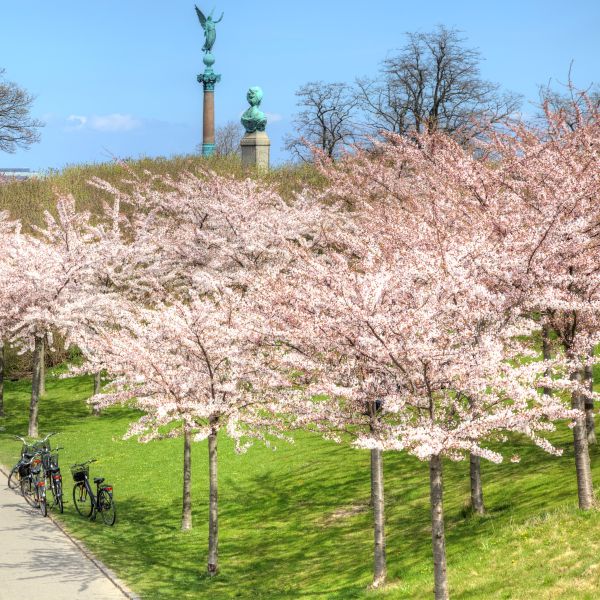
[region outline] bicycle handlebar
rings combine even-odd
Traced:
[[[23,444],[28,445],[40,444],[44,443],[51,437],[58,434],[58,432],[52,432],[48,434],[42,439],[30,442],[27,442],[27,440],[21,436],[17,435],[13,435],[13,438],[21,441]]]
[[[93,458],[95,459],[91,459],[82,463],[76,463],[70,466],[72,468],[80,466],[84,466],[91,463],[96,462],[97,462],[97,459]]]

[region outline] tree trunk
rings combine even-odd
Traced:
[[[592,478],[586,427],[585,402],[581,394],[572,391],[572,408],[579,410],[582,413],[576,418],[573,430],[574,436],[574,448],[577,478],[579,506],[580,509],[585,510],[591,509],[593,504],[593,491]],[[571,378],[581,384],[584,378],[584,369],[579,369],[576,373],[572,374]]]
[[[32,382],[32,389],[30,407],[28,435],[31,437],[38,437],[38,418],[41,382],[41,365],[43,358],[43,352],[44,338],[41,336],[36,336],[35,341],[33,357]]]
[[[594,409],[594,399],[586,397],[584,403],[586,418],[586,430],[587,440],[589,445],[597,443],[595,428]],[[590,392],[594,392],[593,366],[585,366],[584,378],[585,376],[585,382],[588,387]],[[593,348],[589,353],[593,356]]]
[[[5,417],[4,402],[4,383],[5,361],[5,348],[4,343],[0,342],[0,417]]]
[[[478,514],[481,515],[485,514],[485,510],[482,487],[481,470],[480,457],[470,453],[470,473],[471,495],[471,506],[473,511]]]
[[[218,571],[218,487],[217,464],[217,431],[215,430],[208,436],[209,463],[209,534],[207,571],[210,576],[214,576]]]
[[[550,327],[546,324],[544,324],[542,330],[542,345],[543,359],[548,361],[551,357],[550,332]],[[552,392],[551,388],[547,387],[543,387],[543,394],[550,395]],[[548,371],[546,371],[546,375],[550,375]]]
[[[40,364],[40,396],[45,395],[46,391],[46,367],[45,363],[46,357],[46,347],[45,336],[42,339],[42,344]]]
[[[435,600],[449,600],[449,595],[447,577],[444,524],[443,505],[443,492],[442,463],[440,455],[435,455],[430,458],[429,466],[430,468],[430,492],[432,523],[432,534],[434,569],[434,596]]]
[[[377,587],[385,583],[387,573],[386,560],[385,519],[384,485],[383,474],[383,457],[381,449],[371,449],[371,502],[373,507],[374,523],[374,564],[373,587]]]
[[[188,426],[184,425],[184,451],[183,474],[183,496],[182,519],[182,530],[190,530],[192,527],[192,509],[191,486],[191,432]]]
[[[94,375],[94,387],[93,394],[94,396],[100,393],[101,387],[101,371],[97,371]],[[97,404],[92,404],[92,412],[94,416],[99,416],[101,412]]]

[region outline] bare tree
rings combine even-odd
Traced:
[[[216,128],[215,133],[215,153],[219,156],[230,156],[240,154],[240,142],[244,133],[244,129],[239,121],[232,120]]]
[[[386,76],[379,79],[364,78],[356,80],[356,89],[358,104],[362,110],[365,121],[364,125],[365,133],[375,135],[382,131],[401,134],[409,130],[411,122],[407,102],[399,96],[395,85]]]
[[[240,122],[232,120],[221,126],[215,127],[215,143],[214,154],[217,156],[231,156],[241,154],[240,142],[244,134],[244,129]],[[202,144],[197,144],[196,149],[197,153],[202,153]]]
[[[295,93],[298,98],[297,106],[302,109],[294,116],[295,134],[287,137],[285,146],[294,156],[303,160],[310,160],[310,146],[320,148],[329,158],[336,158],[348,144],[354,142],[357,136],[357,124],[355,119],[358,102],[355,94],[350,86],[344,83],[326,83],[317,81],[305,84]]]
[[[34,97],[15,83],[3,80],[4,69],[0,69],[0,151],[11,153],[18,148],[26,148],[39,140],[39,128],[43,126],[42,122],[29,116]]]
[[[514,94],[500,92],[499,85],[481,79],[479,65],[482,56],[478,50],[465,47],[466,39],[461,36],[459,31],[439,26],[435,31],[427,33],[408,33],[408,43],[394,55],[383,61],[379,76],[375,79],[365,79],[357,81],[357,96],[366,119],[366,128],[372,134],[387,131],[403,134],[412,131],[443,130],[467,142],[490,126],[501,121],[520,107],[520,97]]]

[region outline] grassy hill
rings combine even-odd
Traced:
[[[189,155],[169,158],[149,158],[137,160],[127,160],[122,163],[114,162],[72,166],[61,171],[49,172],[44,178],[13,181],[0,185],[0,210],[8,210],[13,218],[21,219],[25,226],[43,224],[43,212],[47,209],[52,210],[56,193],[69,193],[73,194],[80,209],[97,213],[107,197],[106,193],[86,183],[93,177],[99,177],[125,190],[122,180],[131,179],[129,169],[139,176],[143,176],[144,171],[175,177],[185,171],[195,171],[200,167],[210,169],[222,175],[229,175],[238,178],[250,176],[276,185],[282,195],[288,197],[307,186],[321,186],[323,181],[314,167],[308,164],[292,165],[285,165],[271,169],[268,173],[259,173],[255,171],[243,169],[238,156],[205,158],[198,155]]]
[[[212,580],[203,576],[206,561],[208,490],[206,442],[193,445],[194,529],[183,534],[180,529],[182,439],[164,440],[144,444],[120,439],[137,412],[117,407],[98,417],[91,417],[85,401],[92,391],[91,378],[49,379],[47,394],[41,404],[40,431],[60,431],[56,443],[66,448],[61,454],[66,491],[70,501],[71,480],[68,464],[97,456],[90,476],[105,476],[114,486],[119,520],[114,528],[79,518],[69,500],[62,518],[67,528],[147,600],[200,598],[331,599],[345,600],[355,598],[419,599],[432,597],[432,572],[429,519],[427,464],[398,453],[385,453],[385,480],[388,546],[389,586],[382,591],[370,591],[372,548],[371,514],[369,510],[369,452],[350,449],[301,432],[293,445],[281,442],[275,452],[256,444],[245,455],[236,455],[230,442],[222,436],[219,450],[221,574]],[[600,512],[581,513],[578,509],[571,432],[565,426],[552,437],[566,452],[558,459],[516,439],[505,450],[521,454],[521,464],[483,465],[484,489],[489,514],[483,518],[470,515],[467,503],[469,490],[468,463],[445,463],[445,501],[450,588],[453,599],[576,600],[596,599],[600,588]],[[20,447],[9,435],[26,432],[29,381],[8,382],[6,398],[7,417],[0,422],[7,429],[0,436],[0,463],[14,464]],[[600,451],[593,448],[596,482],[600,482]]]

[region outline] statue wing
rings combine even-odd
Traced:
[[[206,18],[200,9],[195,5],[195,9],[200,22],[203,28],[205,27],[206,22]]]

